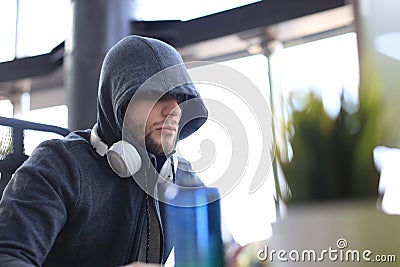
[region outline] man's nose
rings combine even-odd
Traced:
[[[165,117],[170,116],[179,117],[181,114],[181,110],[177,102],[175,101],[167,101],[164,106],[162,110],[162,115]]]

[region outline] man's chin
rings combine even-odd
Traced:
[[[146,147],[149,152],[156,155],[169,155],[174,149],[174,144],[169,142],[161,144],[160,142],[147,142]]]
[[[162,152],[159,154],[163,154],[168,155],[174,150],[174,145],[171,143],[165,144],[164,142],[164,144],[160,146],[160,150],[158,151]]]

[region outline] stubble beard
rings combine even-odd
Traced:
[[[169,143],[170,138],[163,138],[161,134],[160,142],[156,141],[152,136],[155,131],[151,130],[147,133],[145,133],[145,126],[137,122],[133,122],[131,125],[130,130],[136,140],[141,145],[145,145],[146,149],[150,152],[157,156],[164,155],[168,155],[174,150],[177,136],[175,135]]]
[[[161,155],[168,155],[173,151],[176,138],[176,137],[171,141],[173,142],[166,141],[168,140],[163,141],[163,137],[161,135],[161,142],[158,142],[154,140],[151,136],[151,132],[145,135],[145,143],[147,150],[154,154],[158,156]]]

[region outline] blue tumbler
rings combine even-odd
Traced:
[[[204,187],[190,188],[171,185],[171,188],[167,188],[165,198],[168,202],[167,209],[168,229],[166,229],[168,237],[173,241],[174,249],[175,267],[221,267],[225,266],[224,259],[224,251],[221,233],[221,222],[219,193],[218,189]]]

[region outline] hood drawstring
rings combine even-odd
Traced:
[[[176,182],[176,177],[175,170],[174,161],[172,158],[171,162],[172,174],[173,178],[172,181],[174,185]]]

